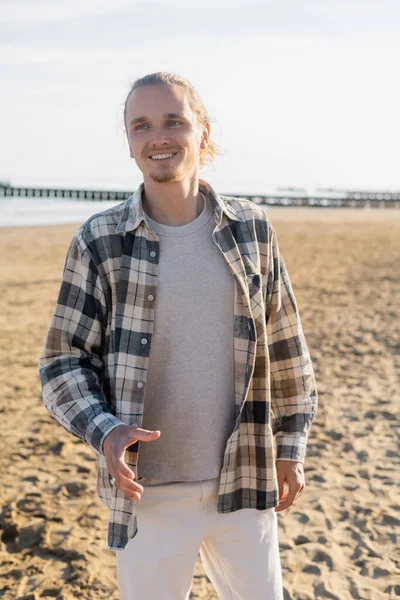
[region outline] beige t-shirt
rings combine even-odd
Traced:
[[[143,429],[161,430],[161,438],[152,442],[140,442],[137,469],[138,477],[169,481],[197,481],[219,477],[227,440],[233,431],[236,415],[234,388],[233,318],[234,312],[234,277],[221,251],[212,239],[212,232],[216,225],[210,200],[206,196],[203,211],[190,223],[180,226],[168,226],[149,219],[149,224],[160,240],[159,278],[155,306],[155,323],[151,344],[144,403]]]

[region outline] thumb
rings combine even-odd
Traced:
[[[161,434],[162,433],[158,430],[153,431],[144,429],[139,427],[132,427],[132,435],[138,440],[145,441],[151,441],[155,440],[159,438]]]

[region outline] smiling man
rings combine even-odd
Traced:
[[[172,226],[181,226],[193,221],[201,211],[204,203],[199,187],[199,178],[200,156],[210,142],[210,123],[201,124],[198,120],[198,116],[192,109],[185,89],[177,85],[148,85],[136,87],[129,95],[125,109],[125,119],[130,150],[130,156],[134,158],[143,175],[144,181],[143,207],[147,214],[158,222]]]
[[[250,201],[220,195],[199,174],[200,168],[219,153],[210,138],[209,116],[197,92],[187,80],[172,73],[154,73],[135,81],[126,99],[123,116],[131,155],[143,175],[143,183],[124,203],[90,217],[75,233],[67,253],[60,293],[39,363],[45,406],[64,428],[90,445],[97,457],[97,492],[110,511],[107,547],[115,553],[121,600],[189,599],[198,551],[208,576],[222,600],[279,600],[283,598],[277,515],[296,502],[305,486],[303,466],[310,427],[317,411],[317,393],[313,369],[290,280],[278,246],[276,233],[265,211]]]

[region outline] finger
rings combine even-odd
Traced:
[[[121,482],[121,486],[120,489],[129,493],[135,493],[142,494],[144,490],[143,486],[140,484],[136,482],[130,481],[124,480],[126,481]]]
[[[277,507],[275,507],[275,511],[278,511],[283,504],[286,500],[287,498],[287,494],[283,494],[280,499]]]
[[[128,482],[127,484],[123,484],[121,488],[120,489],[131,499],[135,501],[140,500],[144,489],[140,484],[133,482]]]
[[[117,476],[121,476],[129,480],[133,480],[135,478],[135,474],[127,465],[123,459],[123,455],[122,454],[117,461],[116,465]]]
[[[131,476],[128,477],[119,471],[117,471],[117,475],[121,480],[121,482],[133,482],[136,478],[134,473],[133,472],[133,477]]]
[[[115,481],[113,485],[128,494],[132,492],[142,494],[144,490],[143,486],[137,482],[126,478],[118,474],[114,477]]]
[[[136,440],[145,441],[153,441],[159,438],[161,434],[160,430],[156,430],[152,431],[143,429],[139,427],[135,427],[134,426],[132,434]]]
[[[297,486],[293,485],[289,487],[289,492],[283,502],[276,507],[275,506],[275,511],[278,512],[284,510],[290,506],[293,502],[297,494],[298,490]]]
[[[294,501],[296,496],[296,492],[294,491],[289,491],[289,493],[283,503],[277,507],[281,510],[284,510],[293,504]]]
[[[129,499],[133,501],[137,501],[141,500],[141,495],[139,492],[135,492],[124,488],[120,488],[120,489]]]
[[[284,483],[285,481],[284,477],[278,475],[278,497],[280,501],[282,497],[284,492]]]

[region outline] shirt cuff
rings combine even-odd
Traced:
[[[276,435],[276,460],[283,460],[294,461],[304,463],[306,454],[307,439],[307,435],[301,434],[286,434],[282,432],[278,432]]]
[[[92,448],[96,454],[104,456],[103,449],[103,442],[106,436],[114,429],[118,426],[124,424],[123,422],[111,413],[102,412],[91,421],[85,432],[85,440]]]

